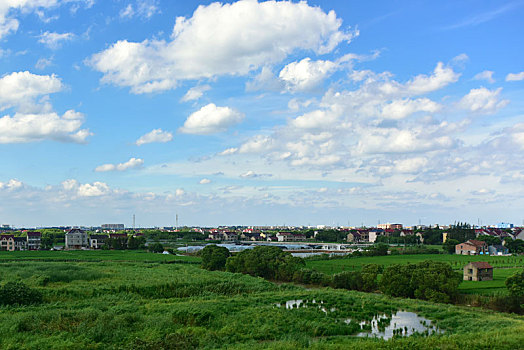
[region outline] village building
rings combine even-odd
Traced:
[[[94,234],[89,236],[89,244],[90,248],[95,249],[99,249],[103,247],[108,237],[107,235],[96,235]]]
[[[349,232],[346,237],[346,241],[352,243],[359,243],[361,238],[359,233],[357,232]]]
[[[14,251],[15,249],[15,244],[14,235],[1,235],[0,238],[0,250],[5,251]]]
[[[492,245],[488,247],[488,251],[489,255],[499,255],[497,256],[505,255],[509,254],[509,249],[502,245]]]
[[[455,251],[457,255],[480,255],[485,254],[489,251],[488,250],[487,244],[483,241],[473,240],[469,240],[466,242],[457,244],[455,247]]]
[[[27,249],[27,241],[26,237],[14,237],[14,242],[15,250],[20,251],[28,250]]]
[[[88,237],[87,233],[83,230],[79,229],[72,229],[65,233],[65,249],[78,249],[87,248],[89,244]]]
[[[280,232],[276,234],[276,235],[278,242],[294,242],[307,240],[305,235],[301,233],[284,232]]]
[[[33,232],[29,231],[26,233],[27,245],[27,249],[30,250],[37,250],[41,249],[41,240],[42,236],[41,232]]]
[[[466,281],[484,281],[493,280],[493,267],[489,263],[485,262],[473,262],[464,266],[463,273],[463,279]]]

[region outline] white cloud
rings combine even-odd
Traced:
[[[259,174],[253,171],[254,170],[250,170],[246,172],[239,175],[239,177],[244,178],[257,178],[266,177],[270,177],[273,175],[269,174]]]
[[[523,72],[517,73],[511,73],[507,74],[506,79],[506,81],[519,81],[524,80],[524,70]]]
[[[330,76],[336,69],[338,65],[334,62],[325,60],[312,61],[309,57],[297,62],[293,62],[286,65],[279,73],[279,77],[285,84],[286,89],[291,92],[306,91],[311,90],[321,84],[323,80]]]
[[[143,159],[137,158],[132,158],[127,161],[128,162],[116,164],[107,164],[101,165],[95,168],[96,173],[97,172],[120,171],[124,171],[141,167],[144,163]]]
[[[92,56],[88,61],[91,66],[104,74],[101,82],[130,87],[133,93],[147,93],[175,88],[178,80],[191,79],[210,78],[221,75],[245,75],[263,66],[279,62],[297,50],[309,50],[321,55],[330,52],[341,42],[348,42],[357,34],[340,31],[342,22],[333,11],[326,13],[319,8],[310,6],[305,2],[294,3],[289,2],[242,0],[231,4],[213,3],[207,6],[202,5],[197,8],[191,18],[178,17],[172,33],[172,41],[146,40],[140,43],[129,42],[125,40],[119,41],[106,50]]]
[[[23,183],[20,181],[16,179],[10,179],[8,182],[4,183],[5,182],[0,182],[0,190],[7,189],[5,190],[11,191],[16,190],[23,187]]]
[[[106,183],[100,182],[95,182],[92,184],[85,184],[79,185],[77,191],[77,195],[81,197],[96,197],[105,195],[110,193],[111,191],[109,187]]]
[[[138,147],[139,146],[150,143],[164,143],[172,141],[173,137],[172,133],[170,132],[164,131],[161,129],[155,129],[150,132],[140,137],[135,143]]]
[[[22,72],[14,72],[10,74],[2,76],[0,79],[0,110],[11,107],[26,104],[31,100],[40,96],[51,94],[62,90],[63,86],[60,79],[53,75],[36,75],[26,71]]]
[[[62,117],[53,112],[38,114],[27,114],[17,113],[12,117],[8,115],[0,118],[0,143],[23,143],[39,141],[47,139],[63,142],[85,143],[87,138],[91,133],[86,129],[80,129],[83,123],[84,117],[81,113],[69,110]]]
[[[489,82],[490,83],[494,83],[495,81],[495,79],[493,77],[494,72],[493,71],[485,70],[475,75],[473,79],[476,80],[485,80]]]
[[[207,184],[211,183],[211,180],[206,178],[204,178],[200,180],[199,183],[200,184]]]
[[[414,113],[421,111],[423,112],[434,113],[440,110],[441,106],[437,103],[427,98],[420,98],[415,100],[409,99],[405,99],[395,100],[388,104],[383,107],[382,112],[382,116],[387,119],[402,119]]]
[[[45,32],[39,36],[39,38],[38,42],[43,44],[50,48],[51,49],[58,49],[62,44],[62,43],[73,40],[75,36],[73,33],[63,33],[49,32],[47,31]]]
[[[228,107],[218,107],[214,104],[210,103],[199,110],[191,114],[180,129],[181,132],[191,134],[211,134],[226,131],[231,126],[240,123],[244,118],[244,114]]]
[[[128,4],[127,6],[120,11],[119,16],[122,18],[132,18],[135,13],[134,9],[132,4]]]
[[[473,89],[459,101],[459,107],[477,113],[493,113],[502,108],[506,106],[509,102],[509,100],[501,100],[499,95],[503,88],[499,88],[495,90],[490,90],[483,87],[477,89]]]
[[[229,148],[223,151],[218,153],[218,155],[223,156],[230,155],[234,154],[238,152],[238,148]]]
[[[41,58],[36,62],[35,67],[36,68],[42,70],[53,64],[53,59],[51,58]]]
[[[203,96],[204,93],[212,88],[208,85],[199,85],[201,86],[196,86],[189,89],[183,97],[182,96],[181,102],[186,102],[194,100],[197,100]]]
[[[119,14],[120,18],[124,18],[128,19],[136,16],[148,19],[154,15],[161,12],[157,0],[137,0],[136,5],[129,4],[121,10]]]
[[[431,92],[442,88],[449,84],[457,81],[461,74],[455,72],[449,67],[445,67],[442,62],[439,62],[434,70],[433,74],[429,76],[425,75],[419,75],[414,78],[406,83],[406,88],[407,92],[414,94],[422,94]]]
[[[49,8],[58,5],[58,0],[6,0],[0,1],[0,40],[9,34],[17,31],[19,27],[19,22],[16,18],[14,13],[17,9],[23,12],[29,12],[37,10],[39,8]]]

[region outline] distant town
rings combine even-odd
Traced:
[[[451,253],[466,255],[502,255],[524,252],[524,228],[505,223],[494,226],[475,227],[464,223],[428,226],[420,225],[405,227],[399,223],[388,223],[370,227],[331,227],[322,225],[316,226],[223,226],[211,228],[197,227],[178,227],[126,228],[124,224],[103,224],[98,227],[64,227],[16,228],[4,224],[0,229],[0,249],[6,251],[116,249],[145,249],[154,246],[161,251],[168,247],[189,250],[188,246],[201,247],[207,243],[224,244],[232,245],[231,249],[262,244],[281,244],[283,249],[294,253],[329,254],[342,254],[364,249],[368,246],[381,243],[389,245],[422,245],[426,246],[441,245]]]

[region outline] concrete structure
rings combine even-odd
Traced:
[[[89,244],[90,248],[95,249],[99,249],[106,244],[105,243],[105,242],[108,237],[107,235],[90,235],[89,238]]]
[[[276,235],[278,242],[294,242],[307,240],[305,235],[300,233],[284,232],[278,232]]]
[[[377,228],[386,230],[387,229],[400,230],[404,227],[403,226],[402,224],[386,223],[388,224],[379,224],[377,227]]]
[[[102,224],[101,227],[102,229],[107,230],[123,230],[125,229],[125,225],[123,224]]]
[[[27,250],[27,238],[25,237],[14,237],[15,250],[21,251],[26,250]]]
[[[27,249],[30,250],[39,250],[41,247],[41,240],[42,234],[39,232],[28,232],[26,233],[27,237]]]
[[[68,249],[78,249],[87,248],[89,244],[88,237],[87,233],[84,231],[80,229],[72,229],[65,233],[65,248]]]
[[[5,251],[14,251],[15,249],[15,244],[14,235],[1,235],[0,238],[0,250]]]
[[[479,255],[486,254],[488,250],[487,244],[483,241],[473,240],[467,240],[469,241],[463,243],[457,244],[455,250],[456,254],[461,255]]]
[[[493,280],[493,267],[489,263],[485,262],[474,262],[467,264],[464,268],[463,280],[468,281],[484,281]]]
[[[509,254],[509,249],[502,245],[492,245],[488,247],[488,251],[489,255],[497,255],[502,256],[500,255],[505,255]]]

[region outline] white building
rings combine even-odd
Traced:
[[[72,229],[65,233],[65,248],[68,249],[80,249],[86,247],[89,245],[88,236],[86,232],[80,229]]]

